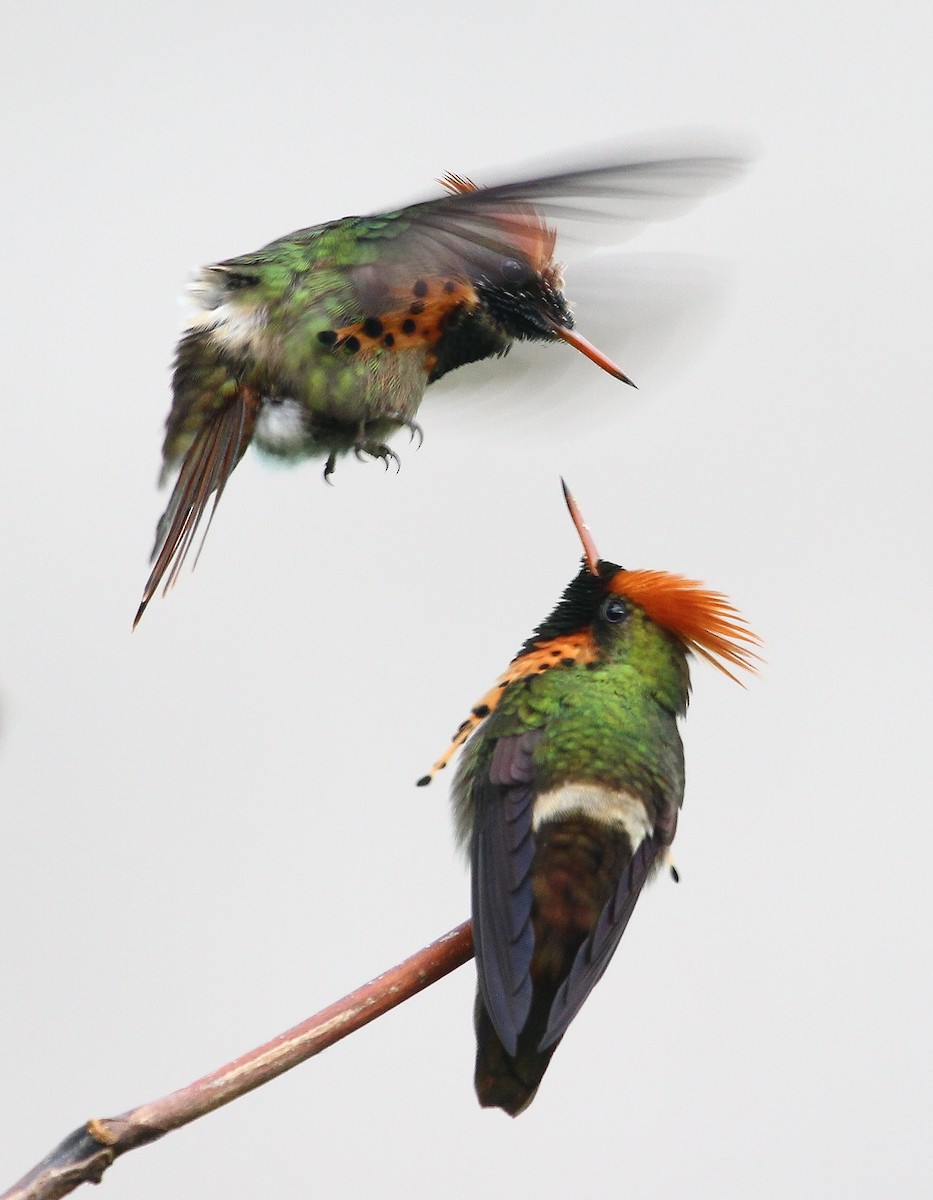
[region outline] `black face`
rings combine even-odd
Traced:
[[[476,289],[486,313],[509,338],[555,341],[553,325],[573,328],[573,319],[565,298],[547,277],[533,271],[525,261],[519,258],[502,258],[493,269],[474,281]]]
[[[445,322],[443,335],[435,347],[436,361],[428,382],[433,382],[457,367],[486,358],[506,355],[514,339],[554,341],[553,324],[572,329],[573,319],[566,301],[550,279],[533,271],[523,258],[496,257],[483,263],[483,271],[473,279],[481,303],[471,310],[460,309]]]
[[[628,612],[620,613],[615,597],[607,596],[607,584],[621,568],[609,561],[599,561],[599,575],[592,574],[585,563],[568,585],[556,607],[523,644],[518,653],[523,654],[532,650],[539,641],[572,634],[591,626],[597,636],[606,631],[607,626],[623,622]]]

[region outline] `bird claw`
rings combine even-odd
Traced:
[[[323,475],[324,482],[331,486],[335,486],[332,482],[331,477],[335,471],[336,459],[336,452],[331,452],[327,459],[324,470]]]
[[[414,443],[416,436],[418,440],[416,449],[420,449],[423,443],[424,437],[422,427],[410,417],[404,416],[400,414],[390,414],[389,418],[407,429],[409,433],[410,444]]]
[[[363,461],[366,457],[382,461],[386,471],[388,471],[390,462],[394,463],[397,473],[400,469],[400,458],[393,450],[384,443],[366,439],[361,429],[360,435],[353,447],[354,454],[358,461]]]
[[[383,461],[384,469],[388,472],[390,461],[394,463],[397,474],[400,469],[400,459],[398,455],[385,444],[365,450],[367,454],[374,459],[379,459]]]

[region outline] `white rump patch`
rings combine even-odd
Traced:
[[[196,275],[189,288],[189,297],[195,309],[188,323],[188,328],[212,330],[215,340],[226,348],[235,351],[249,348],[256,338],[265,334],[266,315],[264,305],[255,301],[250,303],[244,299],[234,299],[226,287],[223,273],[206,268]]]
[[[574,815],[581,815],[600,823],[622,827],[628,835],[634,852],[645,838],[653,833],[646,806],[640,798],[626,791],[614,790],[598,784],[570,783],[540,795],[534,800],[533,815],[533,828],[536,832],[541,824]]]
[[[203,319],[203,312],[217,309],[223,302],[227,293],[225,273],[209,268],[202,268],[195,271],[187,287],[186,298],[191,308],[200,310],[192,319]]]

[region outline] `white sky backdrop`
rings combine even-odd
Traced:
[[[686,731],[689,788],[677,848],[683,884],[660,881],[645,895],[613,965],[561,1046],[533,1107],[515,1123],[474,1104],[471,966],[289,1076],[114,1166],[104,1183],[110,1200],[195,1196],[729,1196],[925,1196],[931,1170],[929,616],[930,608],[930,15],[922,3],[729,3],[334,5],[265,3],[5,4],[0,73],[3,168],[0,766],[0,1187],[13,1181],[87,1116],[113,1114],[185,1083],[315,1011],[466,917],[468,878],[452,847],[445,779],[426,791],[412,785],[575,571],[579,552],[556,482],[566,474],[607,558],[699,576],[732,596],[767,643],[768,668],[744,693],[701,663]],[[181,294],[190,270],[310,223],[428,197],[443,170],[486,175],[595,142],[689,124],[747,132],[761,148],[757,167],[739,186],[630,244],[633,253],[680,251],[721,260],[732,287],[703,336],[676,340],[669,359],[638,338],[610,346],[641,391],[624,389],[565,348],[538,349],[539,375],[435,390],[421,411],[426,441],[396,475],[348,461],[325,489],[317,465],[275,472],[249,455],[233,477],[199,566],[129,634],[163,497],[154,488]],[[558,358],[567,368],[558,398],[539,403],[537,390]]]

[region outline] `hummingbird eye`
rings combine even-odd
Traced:
[[[601,616],[609,623],[619,623],[626,619],[629,614],[629,608],[622,599],[616,596],[610,596],[603,603],[600,610]]]
[[[504,258],[500,264],[500,273],[503,280],[508,283],[513,284],[520,284],[530,278],[531,272],[527,265],[513,258]]]

